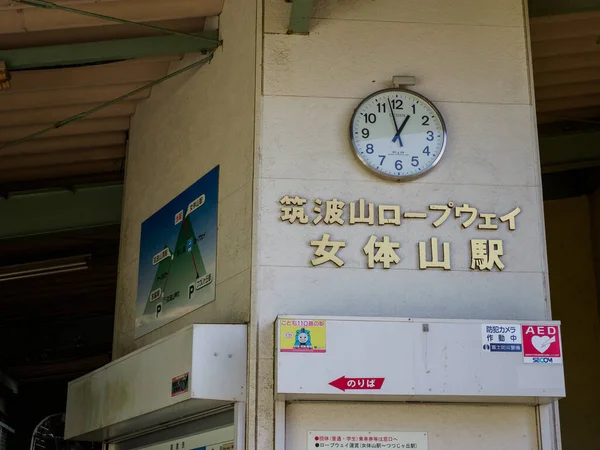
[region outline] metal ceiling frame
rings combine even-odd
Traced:
[[[10,142],[0,145],[0,151],[13,146],[40,136],[46,133],[74,122],[84,119],[94,113],[106,108],[111,105],[133,96],[140,92],[148,89],[167,80],[177,76],[187,71],[204,64],[212,60],[215,50],[212,50],[207,56],[159,79],[151,82],[141,87],[91,109],[72,116],[57,122],[49,127]]]
[[[553,136],[539,136],[539,146],[542,169],[542,173],[548,173],[561,172],[570,170],[600,166],[600,150],[597,143],[600,142],[600,131],[594,130],[586,132],[564,134]]]
[[[121,24],[131,25],[164,32],[168,36],[159,36],[125,39],[120,39],[83,43],[13,49],[0,51],[0,61],[4,62],[9,70],[19,70],[50,67],[73,66],[137,58],[201,52],[206,53],[217,48],[222,43],[218,38],[218,30],[199,33],[187,33],[140,22],[136,22],[59,5],[45,0],[16,0],[21,3],[38,8],[55,10],[92,17]]]
[[[31,6],[46,9],[50,9],[82,15],[108,21],[110,21],[121,24],[134,25],[151,29],[164,32],[168,34],[172,34],[191,37],[196,37],[195,34],[174,30],[142,22],[136,22],[124,19],[96,13],[53,3],[46,0],[16,0],[17,2]]]
[[[121,222],[123,189],[123,184],[114,184],[76,188],[74,191],[48,191],[25,195],[15,195],[6,200],[0,200],[0,216],[4,218],[0,223],[0,240],[51,233],[61,231],[87,228],[117,224]],[[45,220],[38,220],[41,216]]]
[[[215,49],[219,46],[218,31],[202,32],[194,37],[174,35],[100,41],[87,43],[69,44],[26,48],[7,50],[0,50],[0,61],[4,61],[9,70],[19,70],[50,67],[72,66],[147,57],[163,56],[176,54],[197,53],[205,53]]]
[[[51,67],[77,66],[147,57],[192,53],[208,54],[204,58],[137,89],[91,109],[61,120],[41,130],[1,145],[0,150],[19,144],[76,121],[83,119],[96,112],[154,86],[211,60],[215,50],[223,43],[218,38],[218,30],[194,34],[176,31],[144,23],[140,23],[80,10],[60,5],[44,0],[16,0],[21,3],[40,8],[64,11],[119,23],[145,27],[170,33],[166,36],[159,36],[80,43],[15,49],[0,51],[0,62],[4,63],[8,70],[18,70]]]

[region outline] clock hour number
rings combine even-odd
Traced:
[[[413,103],[412,108],[413,114],[416,114],[416,105],[414,104]]]
[[[370,132],[369,129],[365,128],[363,128],[361,132],[362,133],[362,137],[364,138],[368,138],[370,136]]]
[[[403,168],[402,161],[400,160],[396,160],[395,165],[396,170],[402,170]]]
[[[403,106],[403,101],[399,99],[391,99],[390,102],[392,108],[397,110],[401,110],[403,109],[402,104]]]
[[[375,123],[376,121],[376,115],[373,113],[362,113],[363,117],[365,118],[365,122],[368,123]]]
[[[378,112],[381,113],[383,112],[384,114],[386,111],[386,104],[377,103]]]
[[[428,131],[427,134],[427,141],[433,141],[434,137],[434,135],[433,131]]]
[[[369,155],[370,154],[374,153],[374,148],[373,144],[370,143],[366,145],[366,151]]]
[[[422,125],[425,126],[429,126],[429,117],[427,116],[422,116],[422,121],[423,119]]]
[[[386,157],[386,155],[378,155],[381,160],[380,165],[383,165],[384,161]]]
[[[428,156],[430,155],[430,151],[429,146],[426,146],[422,153],[428,155]]]
[[[417,167],[419,164],[418,158],[417,156],[413,156],[411,160],[411,164],[413,167]]]

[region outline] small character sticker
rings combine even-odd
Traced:
[[[281,352],[318,353],[325,353],[326,349],[326,321],[322,320],[292,319],[279,319],[279,346]]]
[[[310,330],[304,329],[306,328],[302,328],[296,331],[296,339],[294,345],[294,349],[312,349],[312,345],[310,335]]]

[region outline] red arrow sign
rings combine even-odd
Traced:
[[[351,390],[380,390],[386,378],[348,378],[343,376],[329,383],[332,386],[342,391]]]

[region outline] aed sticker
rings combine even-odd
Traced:
[[[280,352],[317,353],[326,353],[326,320],[310,319],[279,319],[280,339]]]
[[[522,352],[523,348],[522,343],[521,328],[519,324],[482,324],[482,349],[487,352]]]
[[[549,364],[562,364],[562,356],[560,332],[560,327],[557,325],[530,325],[522,324],[523,344],[523,354],[525,363]]]
[[[186,373],[173,378],[171,382],[171,397],[174,397],[184,393],[188,392],[189,388],[189,372]]]

